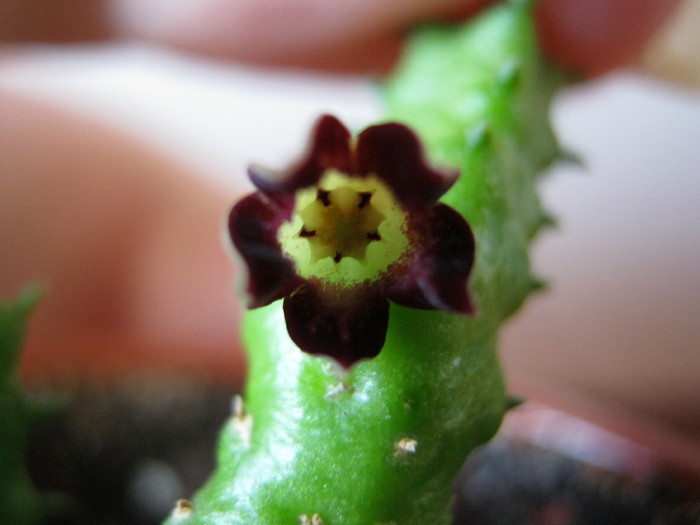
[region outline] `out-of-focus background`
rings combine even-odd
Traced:
[[[534,252],[534,267],[551,282],[549,290],[533,299],[505,331],[502,358],[512,388],[525,394],[570,397],[611,406],[621,415],[649,417],[689,437],[700,439],[700,180],[700,2],[687,0],[635,66],[564,90],[553,105],[553,121],[563,144],[583,159],[583,167],[556,165],[544,186],[544,198],[559,221],[558,229],[544,233]],[[120,155],[137,150],[159,160],[148,166],[165,171],[168,165],[190,182],[182,186],[182,195],[198,186],[220,195],[223,204],[247,188],[244,169],[250,161],[281,168],[300,151],[311,123],[320,112],[333,112],[358,129],[382,115],[371,80],[362,77],[255,68],[206,60],[142,44],[28,44],[5,46],[0,52],[0,90],[6,95],[0,108],[0,129],[5,153],[15,151],[17,133],[25,142],[35,140],[30,158],[13,159],[13,168],[19,164],[65,171],[92,169],[95,164],[129,166]],[[51,367],[67,363],[59,355],[66,326],[31,341],[29,357],[37,377],[49,378]],[[181,323],[201,323],[201,340],[205,341],[213,326],[237,314],[228,277],[209,284],[231,298],[214,321],[182,318]],[[78,156],[56,168],[66,137],[87,129],[84,166]],[[210,278],[208,274],[169,274],[167,259],[149,277],[152,286],[178,279],[184,287]],[[176,296],[165,296],[147,312],[154,327],[166,316],[180,316]],[[11,119],[27,100],[44,109],[30,122]],[[218,237],[227,203],[220,208],[203,210]],[[139,195],[120,195],[123,214],[140,212]],[[197,357],[183,358],[189,343],[169,333],[183,364]],[[93,264],[100,265],[120,248],[100,246]],[[64,257],[59,243],[47,246],[47,257]],[[0,158],[0,191],[12,191],[5,176]],[[13,258],[11,249],[0,246],[0,262]],[[241,365],[234,358],[221,358],[223,368]],[[1,282],[4,295],[20,282]],[[120,282],[103,294],[120,294]],[[104,148],[110,140],[129,147]],[[0,229],[14,228],[6,216]],[[220,264],[212,275],[227,275]],[[115,356],[115,366],[127,366]],[[124,243],[135,241],[125,232]]]

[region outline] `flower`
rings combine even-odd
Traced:
[[[396,122],[370,126],[353,139],[345,126],[336,118],[325,114],[317,122],[306,158],[286,171],[278,173],[255,166],[249,167],[249,177],[258,190],[242,199],[233,208],[229,217],[229,230],[233,244],[247,266],[248,307],[257,308],[282,298],[286,325],[291,339],[306,353],[329,355],[346,366],[378,354],[384,343],[389,320],[389,300],[407,307],[469,313],[473,311],[467,285],[474,258],[474,239],[468,223],[457,211],[437,201],[456,181],[458,173],[440,171],[427,165],[417,136],[407,127]]]

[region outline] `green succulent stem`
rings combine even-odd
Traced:
[[[558,149],[547,120],[548,105],[559,76],[538,55],[528,2],[514,1],[493,8],[465,26],[422,28],[411,37],[404,61],[381,88],[387,109],[387,119],[407,123],[422,137],[431,161],[461,168],[462,176],[442,200],[467,217],[477,237],[477,259],[471,284],[478,312],[473,318],[444,312],[414,310],[392,305],[386,343],[379,355],[345,370],[326,358],[303,354],[287,335],[281,301],[246,313],[243,332],[250,363],[245,399],[235,400],[233,413],[220,435],[217,471],[190,503],[180,502],[168,524],[355,525],[399,525],[450,524],[451,483],[470,451],[496,433],[507,405],[503,380],[496,350],[500,323],[519,307],[538,281],[531,273],[526,250],[534,235],[547,220],[536,194],[537,175],[557,157]]]

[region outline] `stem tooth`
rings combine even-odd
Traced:
[[[328,385],[326,392],[325,398],[329,399],[333,399],[346,392],[350,391],[352,389],[343,381],[342,381],[335,385]]]
[[[406,457],[407,455],[416,453],[417,444],[418,444],[417,440],[410,438],[404,437],[394,444],[394,455],[397,457]]]
[[[172,513],[172,518],[176,520],[181,520],[189,518],[192,514],[193,510],[193,505],[189,500],[183,499],[178,499]]]
[[[250,442],[253,426],[253,417],[246,411],[243,399],[240,395],[235,395],[232,401],[232,408],[233,416],[231,420],[231,426],[233,431],[240,439],[242,443],[246,448],[250,446]]]
[[[299,516],[299,525],[323,525],[323,521],[318,513],[314,513],[311,517],[305,514]]]

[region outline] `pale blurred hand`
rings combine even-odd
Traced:
[[[214,189],[150,150],[97,124],[15,94],[0,92],[0,158],[2,162],[0,193],[0,294],[11,294],[33,277],[47,280],[51,285],[32,325],[24,370],[34,379],[64,379],[79,375],[110,377],[138,369],[158,369],[239,379],[244,371],[237,335],[238,307],[232,292],[233,268],[219,239],[226,211],[237,195]],[[398,55],[404,32],[419,22],[467,17],[488,2],[481,0],[337,0],[206,0],[195,2],[187,0],[76,0],[70,11],[62,4],[45,0],[13,0],[0,6],[0,38],[6,41],[52,41],[137,38],[224,60],[376,73],[388,70]],[[556,63],[584,75],[598,75],[632,59],[678,1],[652,0],[542,0],[538,7],[538,25],[544,48]]]

